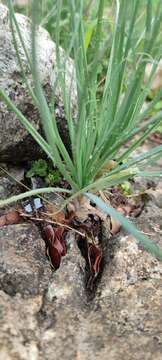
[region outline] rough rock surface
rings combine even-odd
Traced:
[[[0,279],[0,287],[4,292],[12,297],[19,293],[23,296],[28,295],[35,295],[41,293],[44,289],[45,285],[47,284],[46,279],[50,273],[50,269],[46,266],[48,263],[46,258],[44,255],[44,244],[38,235],[38,231],[36,227],[32,225],[19,224],[14,226],[2,227],[1,232],[0,240],[1,254],[0,266],[1,270]],[[43,268],[43,262],[45,265]]]
[[[31,97],[29,96],[22,78],[20,69],[15,52],[9,22],[8,8],[0,3],[0,6],[0,86],[9,96],[14,103],[39,131],[40,129],[40,117],[38,112],[34,106]],[[1,101],[0,103],[0,162],[4,161],[17,162],[22,162],[29,158],[30,160],[40,156],[40,149],[35,142],[20,123],[15,114],[9,110]],[[48,101],[50,100],[52,85],[57,74],[56,63],[56,56],[55,45],[45,29],[39,27],[37,35],[37,50],[40,76]],[[70,94],[73,113],[75,113],[76,101],[76,90],[74,76],[74,68],[72,60],[68,59],[66,66],[66,83],[68,94]],[[65,118],[63,110],[63,106],[61,98],[60,88],[57,85],[56,94],[56,108],[57,120],[60,131],[66,145],[68,144],[68,137]],[[16,14],[16,18],[20,27],[21,34],[24,40],[27,49],[30,51],[30,30],[31,24],[29,18],[20,14]],[[19,43],[19,48],[20,54],[28,80],[32,85],[32,77],[26,57],[22,48]],[[65,53],[60,48],[63,59]]]
[[[162,85],[162,58],[159,62],[159,63],[156,70],[154,78],[152,83],[151,88],[152,91],[156,91],[160,89]],[[145,75],[145,82],[148,81],[150,75],[152,70],[153,65],[152,63],[148,63],[146,66]]]
[[[0,274],[1,285],[0,298],[0,359],[5,360],[53,360],[58,359],[69,360],[73,359],[82,360],[108,359],[113,360],[161,360],[162,354],[162,264],[138,246],[136,240],[123,232],[113,239],[108,239],[105,254],[105,263],[102,276],[95,293],[90,295],[85,289],[84,282],[84,261],[80,254],[73,233],[69,234],[67,241],[68,252],[62,261],[60,269],[56,272],[52,272],[44,253],[44,244],[35,225],[29,224],[22,224],[3,227],[0,230],[1,257]],[[136,222],[141,231],[147,232],[162,248],[162,217],[161,210],[150,201],[142,214]]]

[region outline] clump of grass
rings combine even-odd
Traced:
[[[60,136],[57,125],[55,112],[48,105],[39,78],[39,66],[37,61],[36,40],[36,34],[38,25],[37,12],[37,2],[33,1],[32,14],[32,55],[31,59],[23,42],[12,6],[12,2],[8,0],[8,4],[10,16],[12,33],[16,51],[26,85],[40,114],[45,136],[40,135],[30,122],[16,107],[4,91],[0,89],[0,97],[15,114],[42,148],[71,187],[70,194],[64,205],[72,199],[85,194],[108,214],[116,216],[123,226],[141,241],[146,249],[154,254],[162,260],[162,250],[152,243],[124,218],[106,205],[94,195],[87,192],[96,192],[124,182],[135,176],[161,176],[161,172],[153,172],[149,171],[149,165],[161,157],[162,153],[162,146],[158,146],[146,153],[133,157],[132,154],[149,135],[153,131],[159,127],[162,119],[162,112],[155,114],[151,119],[144,121],[159,99],[159,92],[145,111],[141,110],[149,92],[152,80],[162,53],[160,43],[160,30],[162,23],[162,4],[161,0],[153,7],[153,0],[146,0],[143,8],[145,21],[139,37],[136,32],[140,15],[141,0],[116,0],[116,4],[111,45],[110,56],[107,60],[107,67],[102,96],[98,96],[98,73],[102,57],[106,55],[106,48],[102,41],[102,23],[104,7],[104,0],[98,2],[97,16],[95,30],[93,34],[93,49],[86,45],[86,33],[83,18],[84,0],[73,0],[67,3],[68,11],[70,15],[70,27],[71,39],[64,58],[61,57],[60,48],[60,37],[63,1],[56,1],[57,18],[56,27],[56,48],[58,75],[57,80],[61,87],[65,113],[69,132],[72,156],[70,156]],[[70,101],[70,94],[67,93],[65,84],[66,60],[69,55],[73,56],[76,74],[77,98],[77,120],[74,124]],[[16,32],[27,56],[33,77],[33,88],[28,83],[19,53],[15,32]],[[152,70],[146,84],[143,86],[145,69],[148,60],[152,62]],[[29,195],[28,192],[0,202],[0,206],[6,204]],[[42,193],[46,189],[36,189]],[[124,147],[125,143],[129,144],[127,148]],[[57,191],[57,187],[50,190]],[[63,188],[58,190],[64,192]]]

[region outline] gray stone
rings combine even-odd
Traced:
[[[20,183],[22,184],[24,180],[24,168],[22,167],[16,167],[6,166],[8,165],[3,163],[0,167],[0,198],[1,200],[6,199],[11,196],[17,194],[20,189],[19,187]],[[4,207],[0,207],[0,216],[4,214],[5,210],[6,212],[8,210]],[[12,204],[12,207],[16,206],[14,205],[16,204]]]
[[[37,322],[36,315],[41,307],[42,301],[42,297],[39,295],[29,298],[24,298],[18,293],[13,297],[12,297],[3,291],[0,291],[0,324],[1,328],[0,333],[0,356],[1,360],[36,360],[40,359],[39,354],[39,327],[37,326]]]
[[[18,225],[3,227],[0,230],[0,247],[1,251],[0,270],[1,268],[0,277],[0,289],[9,295],[13,296],[20,292],[23,296],[30,295],[35,295],[42,292],[47,284],[47,280],[50,273],[50,267],[45,256],[45,249],[44,242],[41,238],[39,233],[37,227],[31,224],[18,224]]]
[[[162,304],[162,264],[139,246],[134,238],[122,232],[116,237],[108,239],[104,254],[105,258],[103,273],[97,288],[90,297],[85,287],[84,278],[84,261],[79,252],[74,234],[70,232],[67,239],[67,255],[62,258],[61,266],[57,272],[52,272],[44,253],[44,244],[36,227],[32,224],[11,225],[0,229],[0,240],[2,257],[0,271],[1,286],[0,297],[0,359],[5,360],[55,360],[59,359],[68,360],[74,359],[81,360],[97,360],[102,359],[119,360],[162,360],[162,314],[161,310]],[[150,202],[140,217],[136,221],[138,227],[162,247],[162,236],[160,228],[162,224],[162,217],[161,210]],[[153,213],[150,212],[153,205]],[[106,244],[106,237],[103,243]]]
[[[73,334],[73,323],[75,327],[76,316],[85,305],[85,299],[83,279],[83,270],[84,262],[77,246],[75,237],[71,233],[67,240],[68,253],[63,259],[60,269],[56,273],[51,271],[49,263],[45,257],[44,246],[37,229],[34,225],[28,224],[17,225],[0,228],[1,250],[2,256],[0,270],[1,287],[0,294],[0,358],[21,360],[32,359],[46,359],[52,357],[57,360],[57,353],[54,349],[54,341],[58,342],[59,346],[59,352],[64,353],[62,342],[67,339],[70,347],[66,354],[70,354],[75,352],[74,344],[71,342],[72,336],[75,338],[75,334]],[[65,321],[65,330],[63,330],[63,324]]]
[[[159,188],[158,186],[155,190],[149,189],[147,192],[147,193],[154,203],[160,208],[162,208],[162,183]]]
[[[0,177],[0,197],[1,199],[5,199],[10,195],[12,194],[12,190],[14,186],[13,182],[6,176],[2,176],[4,177]],[[1,213],[1,208],[0,211]]]
[[[38,110],[34,107],[33,102],[26,89],[16,55],[12,39],[12,34],[10,28],[8,10],[4,5],[0,4],[0,25],[1,29],[0,34],[0,86],[9,96],[14,103],[34,126],[38,130],[42,131]],[[7,161],[14,163],[22,162],[28,159],[36,159],[42,152],[39,147],[29,134],[13,112],[10,111],[3,102],[0,102],[0,162]],[[40,26],[37,32],[37,52],[40,76],[41,82],[46,94],[48,103],[50,101],[52,90],[52,85],[57,76],[56,57],[56,48],[47,31]],[[61,91],[59,85],[56,88],[56,114],[58,126],[62,137],[68,147],[68,138],[67,125],[63,109],[63,103],[61,99]],[[76,91],[74,69],[73,61],[69,58],[66,63],[66,88],[71,97],[71,103],[73,114],[76,115]],[[31,24],[30,19],[25,16],[20,14],[16,14],[16,18],[19,25],[21,34],[24,40],[27,49],[30,51],[30,45],[31,41],[30,36]],[[29,83],[32,85],[32,77],[26,57],[20,43],[19,46],[19,51]],[[64,59],[64,51],[60,48],[62,59]]]

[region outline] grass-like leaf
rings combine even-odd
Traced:
[[[53,193],[51,192],[57,193],[55,192],[62,193],[69,193],[70,195],[70,191],[69,190],[57,187],[48,187],[46,188],[38,188],[33,190],[27,191],[23,193],[9,197],[9,198],[4,200],[0,200],[0,207],[2,207],[10,204],[24,199],[25,198],[26,198],[37,195],[47,193]]]
[[[16,107],[4,91],[0,88],[0,98],[16,115],[21,122],[57,167],[71,187],[70,196],[63,205],[88,191],[96,191],[119,184],[128,179],[135,176],[161,176],[161,171],[153,171],[148,167],[162,155],[162,146],[158,146],[144,154],[132,158],[133,151],[138,148],[151,132],[155,131],[162,121],[162,111],[148,120],[149,113],[161,97],[161,90],[143,112],[143,105],[149,93],[155,72],[162,54],[161,38],[162,18],[162,1],[147,0],[143,3],[139,0],[116,0],[112,7],[115,13],[110,20],[112,32],[111,41],[109,45],[109,52],[106,56],[107,43],[103,41],[103,16],[106,2],[102,0],[98,2],[98,8],[88,30],[85,25],[84,12],[85,5],[83,0],[72,0],[66,3],[66,11],[69,15],[69,32],[71,36],[63,57],[60,47],[62,25],[64,18],[64,1],[56,0],[51,11],[57,14],[55,27],[56,31],[54,36],[56,41],[57,77],[52,92],[53,97],[49,106],[40,81],[37,43],[39,2],[33,0],[32,5],[31,48],[30,57],[13,10],[12,1],[8,0],[11,28],[15,49],[26,87],[39,111],[44,133],[43,137],[30,122]],[[57,116],[54,105],[56,100],[55,95],[57,85],[60,86],[70,140],[71,154],[67,150],[60,135],[57,123]],[[66,69],[68,56],[73,56],[77,95],[76,118],[74,122],[71,106],[71,92],[66,86]],[[152,243],[148,246],[148,241],[130,223],[114,210],[105,208],[107,212],[111,211],[131,233],[138,237],[145,247],[157,256],[157,247]],[[19,51],[19,42],[22,47],[32,73],[32,81],[29,85]],[[100,83],[99,72],[103,55],[107,62],[107,66],[102,94],[98,92]],[[152,63],[152,69],[148,81],[144,83],[145,68],[148,61]],[[23,194],[6,200],[7,203],[23,198]],[[113,168],[108,166],[114,160]],[[126,142],[128,146],[127,150],[123,147]],[[48,21],[49,14],[43,21]],[[5,204],[4,199],[0,204]],[[139,32],[139,23],[141,27]]]
[[[137,238],[139,242],[143,247],[146,251],[150,252],[151,254],[155,256],[161,261],[162,261],[162,249],[147,237],[142,234],[132,223],[117,211],[115,209],[108,206],[98,197],[97,196],[90,193],[86,193],[86,196],[102,210],[105,214],[109,215],[114,218],[130,233],[136,238]]]

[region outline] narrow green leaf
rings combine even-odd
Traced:
[[[134,225],[117,211],[113,208],[109,207],[98,197],[97,196],[90,193],[86,193],[86,196],[92,201],[106,214],[111,216],[117,220],[125,229],[135,237],[136,237],[139,242],[143,247],[144,249],[153,255],[161,261],[162,261],[162,249],[147,237],[142,234]]]
[[[86,31],[84,39],[85,46],[86,52],[88,48],[91,41],[92,35],[96,25],[96,21],[94,20],[93,22],[92,20]]]
[[[24,199],[25,198],[26,198],[37,195],[45,193],[59,192],[60,193],[71,193],[71,191],[63,188],[53,187],[49,187],[47,188],[40,188],[33,190],[28,191],[17,195],[15,195],[6,199],[2,200],[0,200],[0,207],[3,207],[10,204]]]

